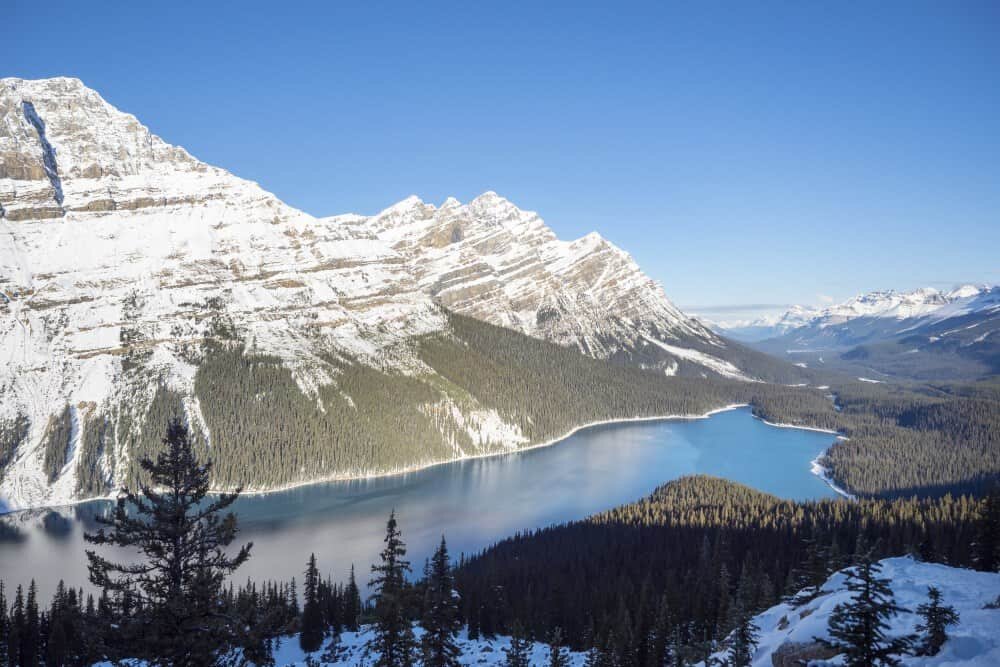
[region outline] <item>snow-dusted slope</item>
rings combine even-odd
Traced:
[[[948,630],[949,638],[938,655],[925,657],[903,656],[902,665],[917,667],[964,665],[970,667],[993,667],[1000,664],[1000,609],[987,609],[986,605],[997,601],[1000,591],[1000,574],[978,572],[929,563],[921,563],[907,557],[883,559],[882,576],[890,579],[896,603],[908,611],[893,617],[888,635],[903,636],[914,632],[920,618],[914,612],[919,605],[927,601],[927,587],[934,586],[941,590],[943,604],[954,606],[960,615],[960,622]],[[827,627],[830,615],[836,605],[849,600],[850,594],[845,587],[845,574],[841,572],[832,576],[823,587],[819,597],[800,606],[780,604],[757,616],[754,621],[760,629],[759,646],[753,660],[754,667],[797,664],[794,659],[816,660],[815,664],[841,664],[835,657],[829,663],[822,661],[832,657],[815,643],[815,638],[829,638]],[[724,654],[720,653],[714,657],[722,658]]]
[[[751,318],[729,319],[706,317],[701,317],[701,319],[725,335],[741,341],[753,342],[782,335],[797,328],[808,325],[821,311],[817,308],[795,305],[784,312]]]
[[[817,311],[802,324],[809,326],[828,327],[858,318],[880,318],[896,320],[922,319],[936,314],[947,307],[958,307],[967,306],[990,291],[990,286],[964,285],[949,291],[942,291],[932,288],[922,288],[907,292],[898,292],[894,290],[872,292],[854,297],[844,302]]]
[[[372,217],[344,216],[334,219],[383,241],[406,258],[407,266],[421,288],[437,302],[454,311],[577,349],[596,358],[646,362],[675,370],[679,360],[700,362],[706,356],[665,354],[649,341],[684,347],[706,345],[724,355],[726,343],[699,322],[685,315],[670,302],[662,288],[645,274],[628,254],[594,232],[574,241],[561,241],[535,212],[524,211],[494,192],[486,192],[465,205],[450,197],[439,208],[412,196]],[[700,366],[715,370],[719,365],[712,359]]]
[[[737,326],[724,330],[740,337],[745,332],[752,332],[757,341],[766,336],[775,337],[791,347],[797,345],[807,348],[816,348],[821,345],[827,348],[843,347],[902,334],[952,318],[978,314],[990,317],[1000,312],[1000,287],[964,285],[949,291],[941,291],[931,288],[922,288],[910,292],[880,291],[863,294],[838,304],[821,309],[805,308],[796,306],[777,318],[759,320],[743,327]]]
[[[832,327],[855,319],[868,318],[892,321],[931,321],[980,310],[997,301],[995,289],[989,286],[963,285],[949,291],[942,291],[932,288],[922,288],[907,292],[898,292],[894,290],[869,292],[852,298],[844,302],[820,310],[795,306],[782,316],[775,324],[783,327],[782,333],[802,327],[825,328]]]
[[[687,372],[743,377],[743,370],[727,359],[727,343],[679,311],[625,253],[593,233],[572,243],[558,240],[539,218],[490,192],[463,206],[451,199],[438,209],[411,198],[369,218],[357,215],[318,219],[288,206],[255,184],[206,164],[154,135],[133,116],[119,111],[78,80],[64,77],[37,81],[0,78],[0,507],[51,504],[77,498],[82,437],[88,423],[111,406],[132,406],[136,424],[160,382],[183,394],[187,415],[211,438],[192,389],[201,342],[232,331],[253,351],[279,357],[306,394],[337,380],[330,356],[402,373],[429,373],[411,351],[410,339],[449,327],[443,307],[577,348],[596,357],[656,366],[668,373]],[[524,445],[520,431],[484,409],[435,405],[432,411],[455,416],[443,429],[464,429],[479,447]],[[115,431],[115,450],[101,455],[108,483],[118,483],[128,459],[127,436]],[[65,462],[59,470],[44,470],[46,433],[69,431]],[[492,423],[485,443],[481,423]],[[54,417],[68,414],[61,428]]]
[[[505,664],[506,652],[511,642],[510,636],[498,636],[492,639],[480,638],[471,640],[464,629],[457,637],[457,643],[461,651],[458,660],[460,665],[479,665],[483,667],[501,667]],[[365,646],[372,636],[370,628],[366,626],[359,632],[346,632],[341,634],[337,647],[330,655],[337,658],[334,662],[319,661],[321,665],[336,665],[340,667],[362,667],[373,664],[378,654],[366,654]],[[279,641],[273,653],[276,666],[306,667],[307,655],[300,649],[297,635],[283,638]],[[541,642],[531,642],[529,649],[529,664],[541,666],[549,664],[549,647]],[[567,667],[583,667],[587,654],[566,651]],[[326,650],[328,643],[324,649],[308,656],[317,661]],[[423,629],[416,625],[414,631],[418,639],[423,633]]]
[[[757,349],[816,367],[823,366],[862,376],[884,378],[901,377],[924,380],[969,380],[1000,373],[1000,287],[965,285],[949,291],[926,288],[904,293],[891,291],[869,293],[815,312],[792,328],[774,327],[771,337],[759,335],[763,329],[757,329],[753,344]]]

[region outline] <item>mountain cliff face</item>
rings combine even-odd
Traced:
[[[728,343],[678,311],[626,253],[594,234],[572,242],[559,241],[536,214],[523,211],[491,192],[463,206],[451,198],[438,209],[412,197],[374,216],[316,218],[288,206],[255,184],[206,164],[167,143],[74,78],[44,80],[0,79],[0,502],[11,507],[52,503],[105,492],[134,474],[136,452],[156,441],[144,424],[164,401],[178,403],[208,448],[215,444],[197,386],[215,388],[206,368],[219,369],[222,349],[238,348],[243,356],[232,363],[259,384],[265,366],[322,413],[337,401],[356,411],[361,409],[345,378],[346,369],[372,369],[363,382],[401,391],[407,378],[435,375],[415,350],[423,336],[449,334],[447,309],[573,348],[593,357],[681,374],[743,378],[747,375]],[[413,398],[413,409],[432,420],[438,443],[387,465],[379,459],[315,471],[304,465],[293,481],[368,474],[527,444],[513,414],[501,414],[439,381],[428,398]]]
[[[522,210],[495,193],[487,192],[465,205],[451,197],[438,208],[413,196],[374,216],[334,218],[353,230],[384,242],[405,258],[408,270],[422,290],[437,303],[453,311],[579,350],[590,356],[624,362],[638,362],[676,373],[679,355],[671,356],[658,342],[689,348],[708,345],[709,352],[725,354],[726,343],[697,321],[686,316],[669,301],[661,287],[645,275],[629,255],[594,232],[571,242],[559,240],[536,213]],[[699,359],[734,376],[742,375],[739,369],[705,354]]]

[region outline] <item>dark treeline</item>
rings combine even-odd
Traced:
[[[621,665],[657,664],[666,645],[689,661],[703,659],[737,626],[740,618],[773,605],[786,596],[820,586],[832,571],[850,564],[859,544],[873,544],[875,557],[912,553],[925,559],[966,567],[980,562],[977,544],[990,544],[980,536],[985,502],[962,496],[956,498],[796,502],[783,500],[719,478],[696,476],[665,484],[648,498],[577,522],[506,539],[478,556],[462,562],[455,575],[464,613],[472,634],[510,633],[517,624],[532,638],[547,638],[557,627],[573,648],[603,647]],[[981,565],[995,569],[996,561]],[[995,554],[996,545],[983,549]]]
[[[111,658],[132,656],[134,638],[119,633],[116,625],[124,617],[142,617],[145,612],[143,601],[129,591],[113,595],[106,592],[98,595],[66,587],[60,582],[50,604],[45,608],[37,598],[34,581],[25,590],[21,585],[9,592],[0,581],[0,663],[3,667],[76,666],[83,667]],[[219,614],[247,620],[262,637],[264,649],[270,649],[273,638],[299,632],[302,625],[301,603],[294,582],[248,582],[242,587],[224,590],[217,601]],[[335,584],[328,578],[318,584],[321,615],[320,622],[332,632],[357,631],[361,620],[363,608],[359,592],[352,579],[346,584]]]
[[[235,647],[252,664],[270,664],[275,639],[297,633],[303,649],[320,655],[319,664],[338,662],[338,635],[368,626],[373,656],[390,649],[397,657],[376,664],[457,665],[456,632],[466,623],[471,637],[509,634],[518,638],[512,650],[525,650],[529,639],[551,643],[554,655],[561,655],[560,645],[590,651],[593,665],[641,666],[692,663],[721,648],[741,656],[753,642],[751,615],[784,599],[800,604],[814,597],[832,571],[860,559],[912,552],[918,558],[1000,570],[1000,492],[980,501],[967,498],[797,502],[782,500],[721,479],[699,476],[668,483],[649,497],[578,522],[512,538],[451,569],[444,539],[418,581],[409,580],[405,544],[393,516],[389,519],[385,548],[373,569],[372,596],[364,601],[351,570],[346,584],[320,578],[316,556],[306,558],[302,582],[252,582],[224,587],[195,578],[183,595],[212,609],[211,616],[235,627],[201,641],[191,629],[150,640],[149,628],[171,628],[171,623],[147,623],[164,613],[140,586],[104,587],[98,596],[60,586],[46,609],[37,598],[34,583],[10,591],[0,586],[0,667],[80,666],[129,657],[155,646],[144,658],[158,664],[176,664],[155,657],[169,654],[179,635],[186,650],[199,645],[208,658],[202,663],[185,653],[186,664],[224,664]],[[408,627],[415,620],[427,630],[418,642]]]
[[[1000,478],[1000,402],[985,392],[976,393],[975,388],[948,393],[922,387],[908,388],[860,383],[852,383],[834,388],[841,411],[842,429],[849,439],[838,443],[830,450],[826,462],[836,479],[855,493],[881,496],[938,495],[945,493],[970,493],[981,494]]]

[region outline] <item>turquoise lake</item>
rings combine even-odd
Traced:
[[[234,506],[241,525],[239,542],[253,541],[252,559],[237,573],[236,580],[301,577],[309,553],[316,553],[321,571],[342,580],[353,562],[362,582],[381,547],[386,518],[394,508],[417,573],[444,532],[453,555],[475,552],[511,534],[584,517],[645,496],[660,484],[684,475],[702,473],[728,478],[785,498],[806,499],[836,496],[829,486],[810,472],[810,461],[834,442],[836,436],[819,432],[770,426],[752,417],[749,408],[739,408],[701,419],[617,423],[586,428],[554,445],[513,454],[444,464],[410,474],[366,480],[317,484],[269,494],[241,498]],[[94,516],[107,510],[107,501],[93,501],[69,507],[26,511],[0,517],[0,577],[9,587],[35,578],[46,600],[60,578],[75,586],[86,586],[85,531],[95,529]]]

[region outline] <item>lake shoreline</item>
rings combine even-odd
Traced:
[[[819,478],[831,489],[843,498],[854,501],[858,498],[837,484],[828,467],[822,465],[820,461],[828,453],[829,447],[816,456],[810,463],[810,472]],[[828,429],[780,423],[775,423],[754,415],[755,418],[770,426],[778,428],[789,428],[823,433],[837,436],[838,440],[847,439],[841,432],[832,429]]]
[[[563,434],[545,441],[506,451],[489,452],[418,464],[394,470],[361,474],[341,474],[266,488],[246,488],[241,491],[241,497],[260,497],[301,488],[333,483],[370,480],[403,476],[454,463],[518,454],[556,445],[585,430],[606,425],[665,421],[691,421],[707,419],[717,414],[743,408],[751,408],[751,416],[771,427],[797,429],[838,435],[837,431],[822,428],[770,422],[754,414],[750,403],[732,403],[700,414],[651,416],[598,420],[573,427]],[[31,511],[71,507],[93,501],[116,501],[121,494],[109,494],[104,496],[97,496],[72,500],[49,505],[45,504],[8,509],[0,504],[0,517]],[[810,472],[818,477],[839,495],[852,499],[850,494],[836,486],[833,480],[819,473],[815,462],[825,454],[825,450],[818,455]],[[234,488],[212,488],[211,493],[218,494],[234,492]]]

